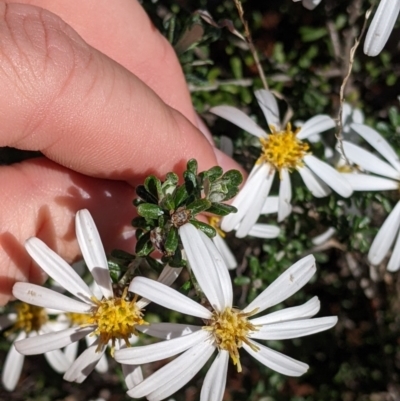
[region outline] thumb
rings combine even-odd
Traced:
[[[0,3],[0,84],[3,89],[0,94],[0,146],[12,146],[20,149],[39,150],[50,159],[71,169],[91,176],[125,180],[134,183],[151,173],[160,175],[172,170],[181,172],[189,158],[197,158],[200,169],[206,169],[216,164],[213,148],[199,131],[179,112],[165,104],[154,92],[132,73],[85,43],[75,31],[58,17],[48,11],[28,5]]]

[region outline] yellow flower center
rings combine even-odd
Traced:
[[[240,360],[239,349],[245,343],[256,351],[259,349],[248,341],[248,334],[253,331],[257,331],[257,327],[252,324],[247,318],[256,313],[256,310],[248,313],[244,313],[238,310],[231,308],[227,308],[221,312],[214,311],[211,318],[203,328],[205,330],[209,331],[213,334],[216,345],[220,349],[228,351],[233,362],[237,367],[238,372],[242,371]]]
[[[17,319],[10,331],[5,334],[7,335],[12,332],[24,330],[27,333],[34,331],[38,332],[42,325],[48,321],[48,315],[44,308],[20,302],[16,305],[17,312]]]
[[[126,300],[127,288],[125,288],[122,296],[109,299],[98,300],[95,298],[92,299],[96,304],[84,325],[95,325],[97,326],[93,334],[99,336],[99,342],[98,351],[103,345],[107,345],[111,340],[111,353],[113,356],[115,345],[116,339],[124,340],[126,346],[130,347],[129,338],[133,335],[137,335],[136,325],[148,324],[142,319],[143,313],[137,306],[136,301],[136,297],[131,300]]]
[[[222,238],[225,238],[226,234],[220,227],[221,218],[216,216],[210,216],[212,217],[208,217],[208,219],[209,225],[213,227]]]
[[[276,131],[273,126],[271,129],[272,133],[266,138],[259,138],[262,146],[262,154],[257,163],[267,162],[273,165],[279,172],[285,168],[290,171],[304,165],[303,160],[309,149],[309,145],[299,140],[296,136],[300,129],[293,131],[290,123],[288,123],[285,130],[281,131]]]

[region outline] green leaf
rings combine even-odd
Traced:
[[[146,218],[147,219],[159,219],[157,218],[163,214],[163,213],[162,209],[157,205],[152,204],[148,203],[144,203],[140,205],[139,205],[137,209],[139,215]]]
[[[158,201],[156,197],[146,190],[145,186],[141,185],[139,185],[138,187],[137,185],[136,192],[137,196],[141,198],[143,200],[148,203],[153,203],[158,204]],[[138,206],[140,205],[136,205],[134,206]]]
[[[179,178],[177,174],[172,172],[168,172],[170,173],[167,173],[165,183],[169,183],[171,185],[177,185],[179,180]]]
[[[120,265],[116,262],[108,260],[108,267],[110,276],[113,283],[117,283],[121,274],[121,269]]]
[[[192,282],[189,280],[185,282],[181,287],[181,291],[186,292],[188,292],[193,286],[192,287]]]
[[[235,277],[233,281],[235,285],[242,286],[242,285],[246,285],[250,284],[251,280],[249,277],[245,276],[237,276],[239,277]]]
[[[169,211],[175,209],[175,202],[173,196],[170,194],[166,194],[160,203],[160,207]]]
[[[309,42],[318,40],[327,35],[328,33],[327,29],[323,27],[319,28],[317,28],[306,26],[302,26],[304,27],[300,27],[299,31],[303,42]]]
[[[205,199],[199,199],[186,206],[186,209],[190,211],[193,217],[194,216],[198,214],[206,210],[211,206],[211,202],[209,200]]]
[[[222,200],[228,200],[236,196],[239,191],[239,188],[237,187],[233,187],[231,188],[230,188],[228,192],[226,194],[224,199]]]
[[[155,259],[154,258],[150,256],[146,256],[146,261],[150,267],[151,268],[156,271],[156,272],[161,273],[162,270],[164,266]]]
[[[175,252],[172,258],[168,258],[168,264],[172,267],[186,267],[186,262],[183,258],[182,260],[182,254],[180,248],[178,247]]]
[[[149,175],[145,180],[144,185],[147,191],[154,196],[157,200],[162,198],[163,196],[161,184],[161,181],[156,177],[152,175]],[[158,202],[159,201],[155,202],[158,203]]]
[[[118,259],[124,261],[130,262],[135,259],[135,256],[123,250],[118,249],[114,249],[111,253],[111,256],[116,259]]]
[[[214,182],[215,181],[223,175],[223,170],[222,168],[218,166],[215,166],[205,172],[207,177],[209,178],[210,182]]]
[[[148,228],[149,230],[149,225],[145,218],[143,217],[137,217],[132,220],[131,225],[136,228],[142,228],[147,230]]]
[[[235,213],[237,212],[237,208],[233,206],[227,204],[217,203],[212,203],[211,207],[206,212],[211,213],[220,216],[225,216],[231,213]]]
[[[187,198],[188,200],[189,195],[185,184],[179,186],[176,191],[174,196],[175,204],[176,208],[180,207],[185,201]]]
[[[243,177],[241,173],[237,170],[229,170],[222,176],[222,180],[229,183],[228,186],[239,186],[243,181]]]
[[[243,73],[242,62],[240,58],[235,56],[233,57],[231,57],[230,62],[232,71],[235,79],[242,79],[243,77]]]
[[[150,240],[150,232],[148,232],[140,237],[140,238],[136,244],[136,256],[146,256],[150,254],[154,249],[153,245]]]
[[[205,233],[208,237],[212,238],[216,235],[216,231],[213,227],[208,224],[201,222],[197,220],[191,219],[193,220],[189,220],[190,223],[194,225],[197,229],[199,229]]]
[[[197,171],[198,165],[196,159],[190,159],[187,163],[187,171],[193,173],[191,174],[197,175]]]
[[[171,227],[167,235],[167,237],[164,245],[165,247],[166,252],[170,254],[173,254],[176,250],[177,249],[179,240],[178,231],[175,227]]]
[[[192,194],[197,188],[197,182],[196,175],[193,173],[189,171],[185,171],[183,175],[185,180],[187,190],[189,194]]]

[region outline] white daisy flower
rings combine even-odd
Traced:
[[[42,307],[50,307],[58,311],[69,312],[88,315],[87,322],[81,325],[54,332],[45,333],[35,337],[22,340],[15,343],[16,348],[21,354],[28,355],[39,354],[62,348],[87,336],[97,337],[96,341],[79,356],[65,373],[64,380],[82,382],[94,368],[106,350],[107,346],[111,346],[113,355],[114,349],[129,346],[129,340],[136,332],[136,326],[144,323],[142,309],[150,302],[144,299],[140,300],[128,298],[126,288],[122,293],[114,293],[109,273],[107,260],[99,234],[90,213],[86,210],[80,210],[76,216],[76,232],[79,245],[87,266],[103,296],[99,300],[73,268],[37,238],[31,238],[27,241],[25,246],[28,252],[44,271],[77,299],[70,298],[62,294],[40,286],[28,283],[16,283],[13,288],[13,295],[24,302]],[[142,380],[142,374],[139,366],[122,366],[128,388]],[[159,279],[168,284],[172,284],[181,270],[167,267],[163,272]]]
[[[386,161],[383,160],[374,154],[350,142],[343,141],[343,149],[348,160],[358,166],[361,170],[372,173],[377,175],[371,175],[363,173],[349,173],[343,174],[355,191],[374,191],[399,190],[400,178],[400,161],[395,151],[387,141],[376,131],[370,127],[360,124],[353,124],[352,129],[356,132],[374,148]],[[400,203],[399,201],[380,229],[372,244],[368,254],[368,259],[373,265],[377,265],[381,263],[395,242],[394,248],[387,267],[389,271],[397,271],[400,267]]]
[[[310,10],[312,10],[322,1],[320,0],[302,0],[302,3],[304,7]],[[292,0],[295,2],[299,1],[301,0]]]
[[[230,106],[219,106],[212,108],[211,112],[233,123],[259,138],[262,148],[262,152],[242,189],[231,204],[238,208],[238,213],[229,215],[223,218],[221,228],[227,232],[236,229],[236,236],[240,238],[246,236],[257,220],[268,196],[276,172],[278,172],[280,180],[278,215],[278,221],[284,220],[291,212],[291,205],[292,191],[290,177],[290,173],[297,169],[305,184],[314,196],[321,197],[329,195],[331,188],[343,197],[350,197],[352,189],[345,179],[335,169],[311,154],[308,144],[303,140],[315,134],[336,127],[333,119],[326,115],[318,115],[305,122],[302,127],[294,131],[289,123],[285,128],[280,124],[278,104],[272,93],[265,90],[259,90],[254,93],[266,118],[272,134],[267,133],[248,116],[240,110]]]
[[[381,52],[387,41],[392,31],[399,14],[400,8],[400,0],[380,0],[380,2],[373,19],[369,27],[364,44],[364,53],[370,56],[376,56]]]
[[[277,352],[253,340],[276,340],[296,338],[329,329],[337,323],[337,317],[309,319],[318,312],[320,306],[317,296],[303,305],[282,310],[253,319],[251,317],[285,300],[305,285],[316,271],[315,262],[312,255],[305,257],[286,271],[242,311],[233,307],[233,293],[230,277],[222,259],[212,242],[205,234],[186,224],[179,229],[181,239],[191,268],[210,305],[210,310],[169,287],[143,277],[137,277],[131,282],[130,290],[170,309],[203,319],[204,326],[188,326],[180,324],[154,324],[140,329],[151,335],[169,340],[150,345],[115,351],[115,360],[125,364],[142,364],[164,359],[182,353],[179,357],[164,366],[128,392],[131,397],[138,398],[146,396],[149,401],[163,400],[173,394],[188,382],[204,365],[217,349],[218,353],[205,378],[200,397],[201,401],[221,401],[225,390],[228,361],[230,357],[239,372],[242,371],[239,350],[242,348],[264,365],[280,373],[291,376],[299,376],[307,371],[308,365]]]
[[[13,391],[18,383],[23,366],[25,356],[16,351],[15,342],[29,337],[30,338],[59,329],[61,324],[50,320],[46,309],[21,302],[18,302],[13,305],[17,313],[10,313],[0,317],[0,330],[8,329],[5,335],[12,343],[2,368],[2,383],[5,389],[9,391]],[[70,367],[70,362],[60,350],[46,351],[44,355],[51,367],[58,373],[63,373]]]

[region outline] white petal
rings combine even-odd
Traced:
[[[194,377],[194,376],[205,364],[215,350],[215,347],[207,343],[201,343],[190,349],[170,363],[159,370],[136,387],[140,387],[147,379],[149,382],[142,386],[148,388],[150,383],[150,378],[152,383],[147,397],[149,401],[158,401],[168,397],[176,392],[190,380]],[[127,394],[132,396],[131,391]]]
[[[223,303],[222,308],[228,307],[232,307],[233,297],[233,292],[231,279],[225,263],[224,259],[216,247],[212,240],[202,231],[198,231],[203,240],[203,242],[207,249],[210,255],[215,267],[218,277],[219,286],[217,287],[218,291],[222,291],[223,295]],[[210,274],[210,270],[208,267],[207,271],[206,278],[204,278],[204,274],[206,269],[204,269],[205,265],[201,266],[201,264],[197,263],[197,267],[195,271],[191,263],[190,265],[195,275],[197,280],[200,282],[198,278],[200,274],[203,278],[203,282],[207,282],[208,287],[209,286]]]
[[[69,292],[82,300],[89,302],[92,294],[85,282],[81,278],[72,268],[68,263],[67,263],[38,238],[32,237],[26,241],[25,246],[26,250],[45,272]]]
[[[306,121],[297,134],[297,138],[301,140],[305,139],[310,136],[320,133],[335,127],[336,126],[335,122],[332,118],[327,115],[318,115]]]
[[[217,233],[213,239],[213,241],[215,245],[222,257],[226,265],[229,270],[235,269],[237,266],[237,262],[235,257],[229,247],[225,241],[220,235],[218,232]]]
[[[398,180],[400,179],[400,173],[396,170],[390,165],[370,152],[352,143],[343,140],[343,149],[348,160],[353,163],[359,166],[364,170],[386,177]]]
[[[288,376],[300,376],[305,373],[306,373],[309,367],[308,365],[302,362],[298,361],[280,353],[251,340],[249,340],[252,344],[258,347],[258,351],[252,350],[250,346],[244,343],[243,344],[243,348],[252,356],[260,362],[271,369]]]
[[[291,203],[292,193],[290,177],[289,173],[287,169],[282,169],[280,175],[279,198],[278,221],[281,222],[291,213],[292,209]]]
[[[205,377],[201,391],[200,401],[222,401],[224,395],[226,384],[226,380],[228,367],[229,357],[229,352],[224,350],[220,350],[217,356],[211,366]]]
[[[96,282],[101,290],[104,297],[108,299],[113,297],[112,285],[106,256],[100,236],[94,221],[90,213],[86,208],[77,212],[75,221],[76,225],[76,233],[78,242],[85,261]]]
[[[278,212],[279,198],[276,196],[269,196],[266,200],[262,209],[261,214],[271,214],[276,213]]]
[[[270,340],[281,340],[297,338],[317,333],[329,329],[335,325],[338,319],[335,315],[331,317],[326,317],[302,320],[298,320],[264,325],[258,331],[251,333],[250,337],[255,339]]]
[[[179,337],[187,335],[201,330],[202,326],[189,325],[185,324],[169,323],[153,323],[149,325],[137,326],[136,325],[136,329],[141,332],[157,338],[168,340]]]
[[[192,350],[192,359],[197,358],[188,365],[186,361],[186,369],[184,369],[184,362],[182,359],[177,369],[176,365],[174,374],[170,380],[162,386],[155,390],[150,393],[146,398],[150,401],[159,401],[164,399],[170,396],[176,392],[190,380],[191,380],[196,373],[201,369],[214,352],[215,348],[212,346],[207,344],[207,348],[204,348],[204,344],[199,344],[203,346],[203,354],[195,353],[193,349],[189,350],[185,352],[188,353]],[[175,361],[171,362],[174,363]]]
[[[107,357],[105,351],[95,367],[95,370],[100,373],[106,373],[108,370],[108,362]],[[85,339],[88,348],[89,347],[93,345],[94,345],[97,339],[96,337],[92,336],[86,336]],[[77,344],[79,343],[75,343],[73,344]],[[73,361],[76,359],[75,357]]]
[[[260,106],[270,128],[273,127],[277,130],[281,130],[280,116],[279,112],[279,108],[275,96],[268,90],[261,89],[254,92],[259,105]]]
[[[376,56],[381,52],[387,41],[393,29],[393,27],[399,14],[400,6],[400,0],[380,0],[380,3],[368,30],[364,44],[364,53],[370,56]]]
[[[353,191],[350,185],[343,176],[336,170],[332,167],[326,163],[311,155],[304,156],[304,161],[309,168],[322,180],[332,189],[340,195],[344,197],[350,197]]]
[[[2,368],[2,381],[4,388],[8,391],[14,391],[19,380],[23,365],[25,356],[18,352],[13,344],[12,344],[8,353],[6,359]],[[26,335],[25,331],[21,331],[17,336],[16,341],[24,339]]]
[[[302,4],[305,8],[309,10],[313,10],[320,2],[322,0],[302,0]]]
[[[212,313],[204,307],[185,296],[179,293],[173,289],[158,282],[144,277],[135,277],[132,281],[128,290],[142,296],[166,308],[171,309],[186,314],[199,317],[205,319],[210,319]]]
[[[376,191],[393,190],[397,190],[399,186],[399,182],[390,179],[369,175],[365,174],[351,173],[342,173],[351,186],[355,191]]]
[[[253,236],[259,238],[270,239],[278,237],[278,236],[280,232],[280,228],[276,226],[265,224],[255,224],[250,230],[248,236]]]
[[[254,325],[262,325],[295,320],[309,318],[313,317],[319,311],[320,307],[320,303],[319,298],[315,296],[304,304],[299,306],[287,308],[259,317],[260,318],[251,319],[251,323]]]
[[[359,108],[355,108],[354,110],[353,108],[352,118],[354,123],[358,123],[361,124],[363,123],[365,118],[363,113]]]
[[[63,379],[72,382],[82,383],[93,370],[100,359],[106,350],[105,346],[101,347],[100,351],[96,352],[98,345],[98,340],[96,340],[93,345],[86,349],[74,362],[64,375]]]
[[[299,172],[306,186],[313,196],[320,198],[327,196],[331,193],[330,188],[318,177],[311,171],[307,167],[303,166],[304,167],[298,168],[298,172]]]
[[[179,275],[182,270],[182,268],[175,268],[168,265],[164,266],[164,267],[157,280],[158,281],[163,284],[169,286],[171,286],[179,276]]]
[[[173,339],[143,346],[137,346],[129,348],[125,348],[115,351],[115,360],[120,363],[131,365],[140,365],[165,359],[181,353],[193,347],[197,344],[206,340],[210,335],[210,333],[204,330],[199,330],[197,332]]]
[[[379,133],[375,130],[370,127],[363,124],[357,124],[353,123],[351,126],[352,129],[363,138],[375,149],[398,171],[400,171],[400,161],[398,156],[395,151],[386,139]]]
[[[349,130],[349,126],[352,119],[352,108],[348,103],[344,103],[342,109],[342,120],[343,132],[347,132]]]
[[[253,207],[253,201],[258,195],[261,184],[269,174],[273,171],[271,165],[263,163],[261,164],[256,164],[253,168],[243,187],[234,199],[232,203],[238,210],[236,213],[232,213],[224,217],[221,221],[221,229],[226,232],[229,232],[236,228],[238,225],[246,215],[251,207]]]
[[[247,115],[242,111],[234,107],[225,105],[222,105],[211,108],[209,111],[214,114],[218,116],[227,120],[240,128],[257,137],[266,137],[266,132],[260,127]]]
[[[24,302],[34,305],[44,307],[44,308],[49,307],[68,312],[82,313],[87,313],[91,310],[92,306],[82,302],[73,299],[49,289],[41,286],[29,283],[17,282],[13,287],[13,295],[18,299]]]
[[[388,263],[387,270],[391,272],[397,271],[400,267],[400,233],[398,233],[396,242],[394,246],[393,251]]]
[[[287,299],[288,298],[304,286],[316,272],[315,260],[313,255],[308,255],[297,262],[284,272],[243,310],[244,313],[254,311],[256,308],[258,313]]]
[[[174,268],[168,265],[166,265],[163,269],[158,278],[157,281],[165,285],[169,286],[173,284],[179,275],[182,270],[182,268]],[[140,309],[142,309],[146,307],[151,301],[145,298],[141,298],[143,299],[138,300],[136,304],[136,306]]]
[[[221,311],[227,307],[231,307],[233,297],[231,280],[226,266],[221,256],[210,238],[206,236],[203,232],[197,229],[192,224],[188,223],[179,228],[179,234],[190,266],[202,290],[213,308]]]
[[[51,332],[15,342],[15,345],[19,353],[26,355],[32,355],[44,353],[55,349],[59,349],[64,347],[71,343],[79,340],[92,332],[94,329],[92,326],[83,328],[76,327],[56,332]]]
[[[251,181],[251,185],[255,185],[256,192],[255,197],[251,199],[251,206],[248,210],[246,214],[243,218],[238,228],[236,228],[236,238],[242,238],[249,234],[248,233],[253,225],[255,224],[259,217],[270,191],[275,174],[275,170],[272,166],[265,164],[265,169],[263,169],[263,177],[261,174],[257,177],[257,181]]]
[[[56,350],[50,351],[45,353],[44,355],[46,359],[52,368],[58,373],[65,373],[71,364],[71,362],[68,358],[61,350],[57,349]]]
[[[142,370],[140,366],[132,365],[122,365],[121,364],[123,373],[125,380],[126,386],[130,389],[137,385],[138,384],[143,381],[143,375]]]
[[[400,226],[400,203],[399,201],[395,207],[389,215],[380,229],[373,242],[371,246],[368,254],[368,258],[371,263],[375,265],[380,264],[388,252],[394,241]]]
[[[311,240],[314,245],[319,245],[323,244],[327,241],[336,233],[336,229],[332,227],[331,227],[321,234],[317,236],[316,236]]]
[[[70,344],[65,347],[64,352],[65,356],[67,357],[71,365],[75,360],[77,355],[79,344],[79,342],[77,341]],[[87,338],[89,337],[84,337]]]

